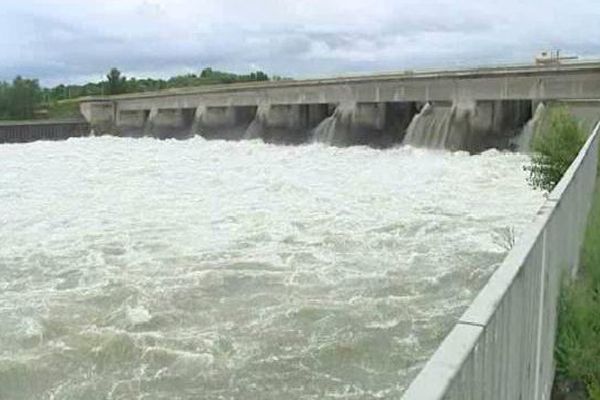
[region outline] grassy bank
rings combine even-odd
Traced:
[[[79,108],[79,100],[63,100],[61,101],[54,102],[47,105],[47,114],[44,118],[61,120],[70,119],[77,119],[82,118]]]
[[[586,399],[600,400],[600,179],[598,179],[593,203],[588,222],[582,254],[580,271],[576,280],[565,284],[561,297],[559,313],[558,333],[556,347],[557,373],[555,388],[555,399]]]

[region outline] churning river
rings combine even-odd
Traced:
[[[528,188],[522,168],[528,156],[493,150],[477,155],[401,147],[382,151],[364,147],[335,148],[323,145],[277,146],[255,141],[207,141],[198,137],[186,141],[100,137],[0,146],[0,399],[358,399],[397,398],[505,256],[513,232],[517,237],[543,202],[543,195]]]

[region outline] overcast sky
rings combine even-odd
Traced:
[[[39,78],[44,85],[102,79],[109,67],[118,66],[126,75],[163,77],[202,70],[205,66],[238,72],[260,69],[268,73],[296,77],[322,76],[428,67],[437,67],[530,61],[540,49],[559,48],[568,53],[592,57],[600,55],[600,0],[476,0],[407,0],[151,0],[10,0],[0,4],[0,80],[12,79],[17,74]]]

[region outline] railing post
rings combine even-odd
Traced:
[[[547,246],[546,239],[547,241],[546,227],[545,227],[542,234],[542,257],[540,269],[540,284],[538,310],[537,323],[536,348],[535,377],[534,398],[536,400],[540,399],[540,384],[541,362],[542,338],[544,315],[545,276],[547,260]]]

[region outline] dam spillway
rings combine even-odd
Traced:
[[[120,112],[116,125],[108,129],[118,136],[146,136],[183,139],[198,135],[211,139],[242,140],[261,139],[267,143],[284,144],[296,144],[319,142],[335,146],[368,145],[379,149],[404,144],[420,147],[478,152],[489,148],[508,149],[532,116],[532,103],[528,101],[485,101],[458,104],[433,102],[422,103],[406,102],[374,103],[353,103],[302,105],[278,105],[262,104],[258,106],[230,107],[210,107],[200,106],[195,109],[175,109]]]
[[[173,398],[358,398],[398,397],[505,255],[510,231],[518,236],[544,199],[527,186],[522,168],[528,156],[491,150],[478,155],[404,147],[382,150],[359,146],[343,148],[314,143],[303,146],[276,146],[257,140],[236,141],[206,140],[198,136],[185,141],[123,138],[107,136],[0,146],[0,195],[4,209],[0,231],[0,321],[0,398],[7,399],[37,398],[51,393],[57,398],[108,396],[127,398],[142,396]]]
[[[269,143],[293,144],[323,141],[336,146],[359,145],[387,147],[403,143],[419,146],[476,152],[491,148],[509,148],[520,141],[516,138],[523,130],[540,103],[568,103],[575,113],[587,114],[584,119],[597,113],[600,96],[600,63],[595,61],[545,66],[528,65],[443,71],[406,71],[402,73],[329,79],[222,85],[113,96],[86,98],[81,101],[81,112],[97,134],[186,138],[198,134],[206,138],[229,139],[260,138]]]

